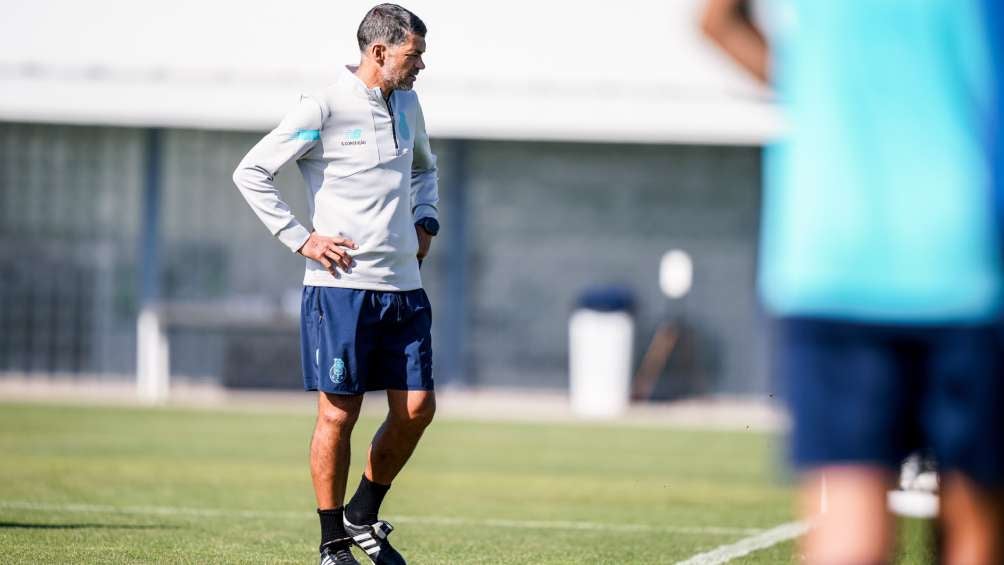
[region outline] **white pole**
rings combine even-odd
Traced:
[[[160,214],[162,143],[162,132],[156,128],[149,128],[146,139],[144,187],[141,212],[142,218],[139,246],[140,275],[139,282],[140,312],[137,321],[137,391],[140,401],[151,404],[161,404],[167,400],[169,383],[168,343],[164,330],[163,312],[159,306],[161,299],[159,279],[160,269]]]
[[[170,373],[169,364],[169,346],[159,310],[154,307],[143,307],[140,313],[137,324],[137,391],[140,401],[149,404],[162,404],[166,402],[168,397]]]

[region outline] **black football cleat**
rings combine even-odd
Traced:
[[[367,557],[376,565],[406,565],[406,561],[397,550],[390,545],[387,536],[393,531],[393,527],[388,523],[383,521],[378,521],[370,525],[359,525],[353,524],[346,519],[343,519],[345,530],[351,537],[353,542],[366,553]]]
[[[343,538],[325,544],[320,547],[320,561],[319,565],[361,565],[359,561],[354,557],[351,551],[352,538]]]

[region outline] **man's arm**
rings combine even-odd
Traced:
[[[317,143],[323,118],[321,107],[309,98],[303,97],[297,107],[286,115],[277,127],[261,139],[247,154],[235,170],[233,180],[242,195],[270,232],[294,252],[300,249],[309,237],[309,233],[294,217],[289,207],[283,200],[275,185],[275,176],[280,167],[301,157]]]
[[[438,221],[438,174],[436,164],[436,157],[432,152],[431,147],[420,104],[417,109],[417,119],[411,180],[412,211],[415,222],[428,218]],[[420,226],[415,226],[419,241],[418,259],[423,259],[428,253],[433,235]]]
[[[263,138],[248,152],[233,174],[233,181],[252,209],[273,235],[291,250],[321,263],[328,271],[337,276],[336,265],[344,270],[349,269],[353,261],[344,248],[356,248],[353,241],[343,238],[329,238],[310,232],[296,220],[289,206],[283,201],[275,183],[275,175],[282,166],[303,156],[318,142],[324,118],[322,110],[316,101],[303,96],[298,106],[285,116],[278,126]]]
[[[739,64],[748,70],[763,83],[768,83],[769,50],[763,35],[750,21],[747,15],[742,12],[743,0],[708,0],[701,22],[702,31],[714,41]]]

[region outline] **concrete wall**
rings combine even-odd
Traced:
[[[663,253],[672,248],[685,249],[695,260],[695,279],[692,294],[675,307],[686,319],[690,332],[671,364],[670,378],[687,387],[734,392],[762,391],[766,384],[762,328],[753,291],[760,181],[758,149],[723,147],[506,143],[475,143],[472,152],[470,210],[472,314],[470,352],[473,382],[555,387],[566,385],[566,321],[578,294],[587,286],[612,283],[632,288],[638,299],[637,358],[642,354],[668,306],[658,287],[658,265]],[[681,387],[663,383],[660,394],[682,393]]]

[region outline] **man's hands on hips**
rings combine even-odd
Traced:
[[[419,245],[417,257],[420,261],[424,259],[428,253],[434,236],[430,235],[421,225],[416,225],[415,227]]]
[[[338,268],[348,273],[354,264],[353,258],[349,255],[348,250],[358,248],[355,242],[347,238],[339,237],[329,237],[320,235],[315,232],[311,232],[309,238],[297,252],[302,255],[318,262],[335,277],[339,277]]]

